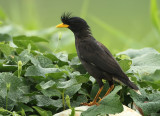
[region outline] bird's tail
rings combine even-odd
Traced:
[[[135,90],[139,90],[139,88],[133,83],[129,80],[128,81],[126,84],[127,85],[131,88]]]
[[[126,85],[135,91],[136,93],[141,94],[138,87],[132,82],[131,82],[126,74],[125,74],[120,78],[113,78],[113,80],[114,80],[121,83]]]
[[[123,77],[119,78],[117,78],[118,80],[132,89],[136,90],[136,91],[140,89],[133,83],[129,80],[128,76],[124,74]]]
[[[132,89],[137,93],[140,95],[141,95],[141,92],[140,92],[138,87],[133,83],[132,83],[129,79],[127,83],[127,81],[123,82],[123,83]]]

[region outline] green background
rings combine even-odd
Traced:
[[[155,28],[153,24],[153,21],[151,17],[151,0],[99,0],[101,1],[95,0],[0,0],[0,5],[1,11],[3,11],[5,15],[5,19],[9,20],[9,22],[16,25],[21,26],[26,30],[42,30],[48,28],[54,28],[57,24],[61,23],[60,16],[65,12],[72,12],[72,16],[79,16],[83,18],[87,21],[91,28],[93,35],[97,40],[101,42],[110,49],[112,53],[116,53],[125,50],[129,48],[135,48],[137,49],[145,47],[152,47],[158,50],[160,49],[160,37]],[[62,38],[58,45],[57,44],[58,34],[50,39],[50,47],[52,50],[57,49],[60,51],[75,52],[74,41],[74,37],[71,31],[67,31],[67,29],[56,29],[55,32],[62,32]],[[157,5],[160,6],[160,0],[157,0]],[[160,8],[159,6],[158,12],[159,14]],[[58,46],[56,49],[54,46]]]

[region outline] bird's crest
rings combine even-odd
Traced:
[[[64,24],[68,24],[70,22],[68,22],[71,17],[71,13],[69,12],[67,13],[63,13],[62,17],[61,15],[61,20]]]

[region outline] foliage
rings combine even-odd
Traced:
[[[114,89],[114,90],[113,92],[103,99],[102,100],[100,103],[102,103],[98,106],[94,106],[90,108],[86,111],[82,113],[82,116],[95,116],[99,115],[112,114],[118,113],[123,111],[123,107],[119,99],[119,97],[116,93],[122,88],[118,86]]]
[[[33,115],[50,116],[65,109],[71,108],[72,112],[71,116],[75,114],[75,107],[79,106],[83,102],[88,102],[94,99],[94,97],[99,87],[98,86],[93,78],[86,72],[75,54],[69,54],[62,52],[57,53],[51,52],[44,52],[39,49],[38,42],[49,42],[42,38],[35,36],[26,36],[24,35],[11,37],[10,35],[6,34],[0,34],[1,39],[0,48],[0,71],[1,69],[0,78],[0,114],[5,115],[19,115],[26,116]],[[135,50],[131,49],[117,54],[116,58],[122,68],[131,79],[133,81],[138,84],[142,95],[138,95],[133,91],[126,87],[116,86],[113,92],[106,97],[101,101],[99,106],[94,106],[90,108],[86,111],[82,113],[82,115],[89,116],[95,116],[99,114],[103,115],[106,114],[114,114],[123,111],[122,103],[128,106],[132,105],[134,100],[136,105],[142,109],[145,115],[151,115],[159,112],[160,108],[159,94],[160,86],[160,81],[158,77],[160,68],[159,69],[159,65],[160,53],[154,49],[150,48],[146,48],[139,50]],[[102,98],[108,87],[108,83],[104,81],[106,90],[105,88],[100,96]],[[20,40],[22,44],[17,44]],[[130,95],[127,95],[129,91]]]

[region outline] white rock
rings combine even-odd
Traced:
[[[118,114],[113,114],[115,115],[111,114],[108,116],[142,116],[140,114],[128,107],[124,105],[123,106],[124,110],[122,110],[124,111]],[[76,112],[75,116],[80,116],[81,112],[86,110],[90,107],[88,106],[79,106],[81,107],[77,107],[75,108]],[[69,116],[71,114],[71,110],[69,109],[64,111],[63,111],[52,116]]]

